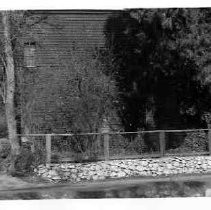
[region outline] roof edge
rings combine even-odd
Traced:
[[[72,9],[70,9],[65,10],[27,10],[31,12],[31,13],[38,14],[49,14],[47,15],[53,14],[51,15],[60,14],[58,15],[67,14],[103,14],[120,13],[125,11],[123,10],[109,10],[111,9],[106,10],[102,9],[104,10],[99,9],[98,11],[98,9],[82,10],[77,9],[73,10]]]

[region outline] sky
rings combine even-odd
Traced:
[[[101,1],[103,0],[74,0],[76,1],[70,0],[27,0],[3,0],[0,5],[0,9],[2,10],[27,9],[113,9],[136,8],[152,8],[179,7],[211,7],[211,1],[209,0],[173,0],[175,1],[167,0],[107,0]]]

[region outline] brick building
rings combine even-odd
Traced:
[[[61,71],[61,80],[64,79],[61,83],[65,81],[66,74],[62,75],[62,66],[65,60],[68,60],[72,52],[90,53],[95,49],[103,48],[105,44],[104,27],[108,18],[113,15],[122,11],[98,10],[60,10],[56,11],[32,11],[36,16],[45,16],[45,20],[36,25],[26,32],[23,38],[24,48],[21,55],[18,55],[18,59],[24,62],[19,62],[15,67],[20,70],[17,77],[18,85],[22,85],[23,92],[20,95],[20,102],[18,103],[25,104],[23,96],[27,96],[32,99],[36,97],[35,104],[31,112],[34,117],[41,118],[47,121],[52,120],[49,114],[51,110],[51,105],[56,101],[45,103],[45,98],[47,98],[48,90],[44,90],[46,82],[51,83],[52,88],[56,85],[52,79],[51,81],[51,75],[56,71]],[[35,91],[39,92],[42,91],[45,95],[37,96]],[[24,116],[25,111],[21,110],[21,116]],[[2,116],[4,115],[4,111],[2,111]],[[32,89],[35,90],[32,94]],[[40,106],[36,106],[37,103]]]

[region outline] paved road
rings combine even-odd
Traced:
[[[184,185],[184,183],[190,182],[201,183],[199,188],[205,193],[202,194],[211,198],[211,174],[203,175],[181,176],[166,177],[156,178],[133,178],[121,179],[117,180],[112,179],[104,181],[87,182],[74,184],[70,183],[60,184],[43,184],[29,183],[19,178],[13,177],[4,174],[0,174],[0,197],[8,194],[21,193],[21,194],[25,193],[25,195],[32,193],[36,193],[55,192],[65,192],[63,191],[72,192],[93,192],[101,190],[101,191],[105,191],[109,190],[109,191],[117,189],[120,191],[129,188],[137,186],[142,186],[163,185],[175,182]],[[7,198],[10,199],[10,197]]]
[[[26,182],[21,179],[15,177],[9,176],[5,174],[0,174],[0,190],[6,190],[20,188],[28,188],[36,185],[33,184],[29,184],[31,183]]]
[[[53,184],[49,183],[41,184],[30,183],[22,180],[22,179],[5,175],[1,175],[0,173],[0,191],[10,190],[11,189],[15,191],[25,191],[30,189],[39,190],[51,188],[51,189],[56,188],[54,189],[61,188],[65,189],[68,188],[74,190],[91,190],[109,188],[127,187],[136,185],[149,183],[156,182],[185,182],[190,181],[201,182],[206,183],[207,188],[211,188],[211,174],[201,175],[191,175],[177,176],[154,178],[140,177],[142,178],[134,177],[136,178],[116,179],[111,179],[103,181],[98,181],[79,183],[75,183]]]

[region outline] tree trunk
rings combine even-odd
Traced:
[[[5,104],[6,116],[8,131],[8,135],[11,146],[11,164],[10,171],[15,169],[14,168],[14,163],[17,156],[20,152],[20,144],[19,140],[17,136],[17,125],[15,111],[15,105],[14,101],[15,91],[15,70],[13,54],[11,39],[10,28],[10,15],[8,11],[3,11],[2,14],[3,31],[4,35],[4,49],[6,64],[6,97]]]

